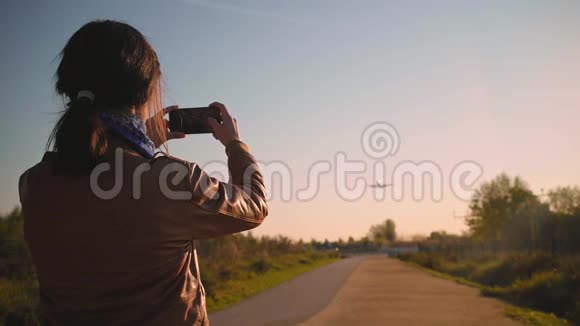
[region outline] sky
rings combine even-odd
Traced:
[[[536,193],[561,185],[580,185],[580,130],[580,1],[281,1],[208,1],[192,0],[166,1],[4,1],[0,3],[1,72],[0,97],[3,101],[0,123],[0,212],[7,212],[18,203],[18,176],[41,159],[48,136],[64,103],[55,93],[53,76],[58,62],[58,54],[70,36],[85,23],[94,19],[114,19],[130,23],[145,35],[158,53],[163,73],[164,104],[185,107],[203,106],[217,100],[226,104],[239,123],[241,136],[262,163],[287,167],[292,177],[265,176],[271,190],[270,215],[254,233],[260,235],[283,234],[295,239],[333,239],[364,236],[371,225],[389,218],[395,220],[400,235],[409,236],[441,230],[458,233],[467,230],[463,220],[455,215],[465,215],[469,204],[452,192],[448,180],[455,166],[465,161],[475,162],[482,172],[474,186],[504,171],[512,176],[521,175]],[[346,200],[337,191],[339,181],[332,171],[319,176],[316,195],[304,201],[293,193],[313,182],[308,169],[317,162],[328,162],[334,172],[338,155],[365,165],[367,171],[357,175],[370,185],[377,180],[370,167],[379,162],[386,167],[385,183],[402,162],[432,162],[445,179],[441,201],[429,197],[375,200],[372,187],[356,200]],[[226,158],[222,146],[209,135],[195,135],[168,143],[171,154],[207,167]],[[388,123],[398,147],[388,157],[371,157],[360,142],[364,129],[376,122]],[[283,199],[284,188],[292,195]],[[347,185],[357,182],[349,177]]]

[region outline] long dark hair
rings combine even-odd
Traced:
[[[165,140],[165,136],[162,116],[157,113],[161,110],[160,65],[155,51],[140,32],[128,24],[109,20],[100,20],[87,23],[73,34],[60,54],[61,60],[56,73],[56,92],[64,97],[67,101],[66,107],[51,133],[47,145],[47,150],[51,149],[57,153],[56,169],[67,174],[85,174],[100,160],[107,150],[109,143],[106,130],[98,116],[99,112],[107,110],[126,110],[130,108],[137,110],[149,110],[146,116],[153,116],[155,121],[149,126],[157,140]],[[95,95],[94,102],[85,97],[78,98],[78,93],[87,90]]]

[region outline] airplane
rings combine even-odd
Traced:
[[[385,188],[393,185],[391,184],[383,184],[382,181],[378,180],[377,180],[376,184],[373,184],[369,185],[369,187],[374,188]]]

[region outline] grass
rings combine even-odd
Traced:
[[[481,290],[489,287],[474,282],[461,277],[455,276],[434,270],[423,266],[411,261],[406,261],[407,264],[417,269],[421,270],[434,276],[448,280],[454,281],[457,283],[477,288]]]
[[[228,307],[267,289],[278,285],[309,271],[336,261],[340,259],[334,255],[304,253],[306,254],[293,254],[285,255],[266,260],[262,259],[257,259],[252,262],[241,262],[240,270],[248,272],[238,273],[229,279],[222,281],[218,281],[208,290],[206,299],[208,312],[214,312]],[[204,276],[201,277],[205,284]]]
[[[30,280],[12,280],[0,279],[0,325],[40,325],[38,306],[38,282]]]
[[[518,279],[512,284],[506,287],[494,286],[479,283],[461,276],[451,275],[448,271],[457,271],[457,263],[450,262],[444,266],[445,264],[441,259],[435,263],[431,260],[426,261],[423,257],[418,260],[422,263],[427,263],[428,268],[408,258],[402,260],[414,267],[437,277],[454,281],[458,283],[480,289],[482,295],[497,297],[509,302],[518,301],[513,299],[514,296],[521,295],[521,288],[528,289],[525,284],[538,284],[537,279],[545,279],[545,273],[539,273],[527,280]],[[544,312],[523,307],[516,306],[506,302],[504,313],[509,317],[528,325],[546,326],[550,325],[570,325],[570,322],[551,313]],[[490,269],[492,265],[498,266],[501,264],[495,263],[485,262],[478,266],[474,266],[475,273],[471,274],[460,272],[459,275],[480,275],[482,270]],[[444,272],[433,269],[438,268],[447,271]]]
[[[521,322],[526,325],[535,325],[542,326],[546,325],[555,326],[566,326],[571,324],[563,319],[559,318],[554,315],[541,312],[525,308],[518,307],[510,305],[506,305],[505,309],[505,313],[508,317]]]

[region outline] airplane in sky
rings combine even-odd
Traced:
[[[384,184],[382,181],[378,180],[376,180],[378,181],[374,184],[369,185],[369,187],[374,188],[385,188],[393,185],[391,184]]]

